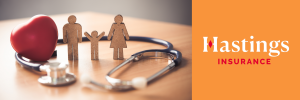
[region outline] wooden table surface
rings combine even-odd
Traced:
[[[56,47],[58,54],[57,58],[51,58],[50,61],[57,61],[66,62],[70,65],[67,71],[74,73],[77,77],[78,81],[68,86],[54,87],[44,86],[36,80],[41,76],[24,68],[15,61],[14,54],[15,52],[10,43],[10,35],[13,28],[17,25],[31,19],[29,18],[17,19],[0,21],[0,44],[1,48],[0,57],[0,100],[51,100],[55,99],[68,100],[66,99],[75,100],[153,100],[190,100],[192,97],[192,26],[164,22],[135,18],[123,16],[128,32],[130,36],[146,36],[166,40],[170,42],[174,45],[174,49],[181,51],[183,56],[182,63],[163,77],[162,77],[148,85],[147,89],[139,90],[134,90],[123,92],[109,91],[98,88],[92,85],[84,84],[79,81],[81,75],[88,74],[95,80],[102,83],[107,84],[104,76],[113,68],[124,61],[122,60],[113,60],[113,49],[109,47],[111,41],[99,41],[99,60],[91,60],[90,49],[90,42],[85,42],[79,43],[79,60],[73,61],[68,60],[67,49],[67,44],[61,44]],[[72,13],[56,15],[50,15],[57,25],[60,39],[62,38],[62,31],[63,25],[67,23],[68,15],[75,15],[77,18],[77,23],[81,23],[83,30],[83,34],[86,30],[90,34],[93,30],[97,30],[99,34],[104,31],[106,37],[114,20],[115,15],[106,14],[91,12],[81,12],[79,13]],[[167,65],[166,59],[153,59],[149,60],[143,60],[130,65],[112,76],[125,80],[129,80],[135,77],[141,76],[148,77]],[[127,48],[124,48],[124,59],[128,58],[136,52],[148,49],[163,49],[163,46],[151,43],[141,42],[127,41]]]

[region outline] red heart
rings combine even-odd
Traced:
[[[31,60],[36,61],[47,61],[51,56],[55,49],[57,42],[58,38],[58,34],[57,27],[55,23],[49,16],[41,15],[37,15],[33,17],[28,21],[28,22],[20,24],[13,29],[11,33],[11,37],[10,38],[11,44],[15,51],[21,55]]]

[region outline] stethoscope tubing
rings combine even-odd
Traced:
[[[167,47],[166,49],[171,50],[173,49],[173,45],[169,42],[164,40],[153,38],[148,37],[134,36],[129,36],[129,40],[126,41],[138,41],[149,42],[158,44],[163,45]],[[86,37],[82,37],[82,41],[88,41],[90,40]],[[100,40],[100,41],[103,40],[107,40],[107,36],[103,36]],[[57,43],[63,43],[63,39],[58,39]]]
[[[173,45],[169,42],[164,40],[153,38],[148,37],[134,36],[129,36],[130,40],[127,41],[140,41],[154,43],[166,46],[168,48],[164,49],[153,49],[141,51],[132,55],[133,56],[135,56],[142,53],[147,52],[164,52],[172,54],[176,56],[176,59],[174,59],[175,65],[176,65],[180,64],[182,57],[182,53],[176,50],[171,50],[173,49]],[[43,64],[32,63],[24,60],[21,55],[19,55],[16,51],[15,56],[16,60],[25,67],[41,72],[40,71],[39,67]],[[63,39],[58,39],[57,43],[60,44],[64,44],[63,41]],[[90,40],[86,37],[82,37],[82,41],[88,41]],[[107,36],[103,36],[100,40],[107,40]]]

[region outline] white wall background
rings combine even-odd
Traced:
[[[125,16],[128,16],[153,20],[155,20],[176,23],[190,25],[192,24],[191,19],[192,21],[192,9],[191,4],[192,6],[191,0],[0,0],[0,20],[14,19],[18,18],[31,17],[37,14],[44,14],[49,15],[75,12],[92,11],[110,14],[121,14]]]

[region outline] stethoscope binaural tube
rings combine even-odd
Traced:
[[[176,66],[180,64],[181,62],[182,56],[181,52],[180,52],[176,50],[162,49],[149,49],[151,50],[147,50],[141,51],[132,55],[133,56],[137,56],[143,53],[150,52],[163,52],[175,55],[176,57],[177,58],[173,60],[176,65]]]
[[[181,63],[182,56],[181,52],[180,52],[176,50],[171,50],[173,49],[173,45],[169,42],[163,40],[145,37],[130,37],[130,40],[137,41],[141,41],[154,43],[166,46],[168,48],[166,49],[154,49],[141,51],[132,55],[132,56],[116,67],[114,68],[109,72],[108,73],[105,78],[111,85],[107,85],[99,83],[91,79],[90,76],[86,75],[84,75],[81,77],[81,81],[84,83],[90,83],[103,88],[105,89],[112,90],[120,91],[134,89],[142,89],[146,87],[148,83],[161,76]],[[141,59],[146,56],[155,57],[167,57],[171,59],[171,61],[168,66],[167,66],[153,75],[147,78],[141,77],[137,77],[133,79],[130,81],[126,81],[110,77],[110,75],[120,68],[128,63],[133,61],[137,61]],[[103,39],[106,40],[107,36]]]
[[[155,79],[163,75],[167,72],[173,69],[173,68],[181,63],[182,54],[179,51],[175,50],[164,50],[154,49],[152,50],[147,50],[140,52],[137,53],[133,55],[122,63],[117,66],[114,68],[109,72],[108,73],[105,78],[111,85],[106,85],[101,83],[95,82],[97,81],[92,80],[90,76],[86,75],[81,76],[81,82],[86,83],[90,83],[108,90],[112,90],[121,91],[133,89],[142,89],[146,87],[148,83],[149,83]],[[158,57],[169,58],[171,61],[166,67],[147,78],[143,77],[138,77],[134,78],[131,80],[122,80],[110,77],[110,75],[128,63],[137,61],[141,59],[148,58],[154,57],[156,58]]]

